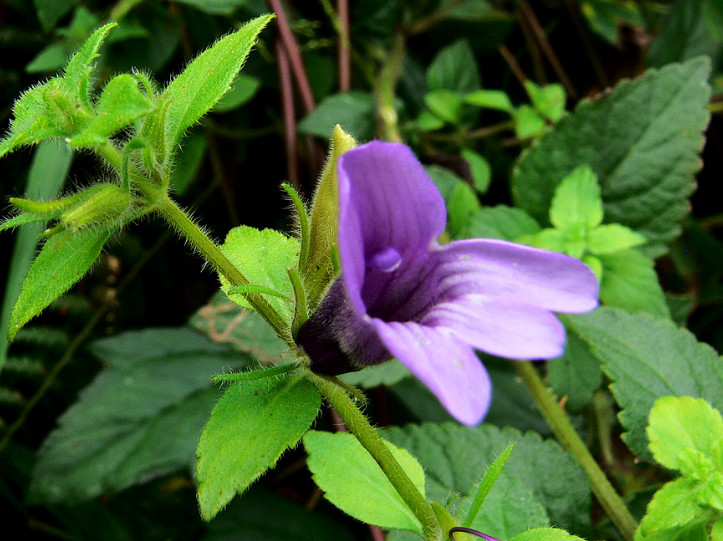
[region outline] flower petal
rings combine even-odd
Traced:
[[[598,284],[596,277],[584,263],[566,255],[498,240],[488,239],[472,239],[453,242],[439,247],[431,254],[437,261],[440,282],[438,292],[439,298],[443,301],[473,294],[481,295],[486,298],[538,307],[553,311],[574,313],[592,310],[597,306]]]
[[[446,221],[446,212],[442,198],[433,183],[409,148],[400,144],[373,141],[345,153],[339,158],[338,169],[339,215],[339,232],[338,237],[340,258],[347,290],[354,307],[361,313],[365,313],[365,305],[362,300],[361,289],[364,283],[367,255],[392,248],[402,257],[398,265],[404,266],[408,261],[425,254],[427,247],[442,234]],[[381,285],[389,277],[379,281]]]
[[[395,322],[387,323],[378,319],[373,319],[374,324],[380,337],[391,353],[410,369],[438,398],[448,411],[459,421],[468,425],[477,425],[487,413],[491,399],[491,383],[484,367],[470,347],[461,342],[445,329],[437,329],[410,322],[402,323]]]
[[[565,341],[565,328],[550,311],[537,307],[487,299],[482,296],[469,296],[457,300],[435,305],[420,323],[431,327],[448,329],[460,340],[475,348],[494,355],[515,359],[547,359],[557,357],[563,353]]]

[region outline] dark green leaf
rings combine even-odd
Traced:
[[[461,155],[468,164],[474,187],[478,193],[483,194],[487,192],[491,181],[491,168],[489,162],[482,156],[476,152],[469,149],[463,149]]]
[[[297,443],[315,419],[321,404],[321,398],[313,384],[301,376],[292,376],[275,379],[263,379],[247,381],[231,386],[216,404],[201,436],[196,453],[198,460],[196,471],[198,483],[198,497],[202,518],[210,520],[238,493],[242,493],[259,477],[275,464],[283,452]]]
[[[343,130],[358,140],[366,140],[374,138],[375,126],[375,102],[372,94],[356,91],[346,93],[336,94],[324,99],[315,110],[301,121],[298,126],[299,131],[327,139],[331,137],[335,127],[338,123]]]
[[[527,235],[533,235],[539,232],[540,228],[536,221],[523,210],[518,208],[500,205],[493,207],[483,207],[470,214],[458,233],[458,238],[492,238],[513,241]]]
[[[103,246],[113,231],[105,229],[81,229],[77,231],[65,230],[52,236],[45,244],[30,268],[22,286],[20,294],[10,317],[8,332],[9,340],[13,339],[18,330],[81,279],[97,259]]]
[[[224,112],[232,110],[247,102],[252,99],[260,87],[261,83],[259,79],[239,73],[229,92],[223,96],[219,102],[215,105],[213,110],[217,112]]]
[[[418,426],[410,425],[400,428],[392,428],[384,431],[384,437],[408,450],[417,458],[424,468],[427,480],[427,496],[433,501],[444,502],[456,495],[469,495],[480,480],[488,466],[511,443],[515,443],[515,449],[498,479],[508,477],[517,479],[529,488],[537,500],[543,503],[551,522],[570,529],[578,529],[589,523],[590,493],[586,476],[577,464],[554,441],[543,441],[538,435],[531,432],[524,434],[512,429],[501,430],[493,426],[485,425],[473,428],[446,423],[441,425],[427,424]]]
[[[218,391],[209,385],[209,378],[214,374],[229,367],[240,368],[250,362],[250,358],[229,350],[186,328],[168,328],[126,333],[94,342],[90,350],[107,366],[82,393],[79,400],[60,418],[59,426],[46,440],[41,448],[31,487],[32,500],[53,503],[68,503],[95,497],[103,493],[114,493],[127,487],[178,469],[190,469],[194,461],[194,450],[200,432],[218,396]]]
[[[568,331],[565,351],[562,357],[552,360],[548,364],[548,381],[553,390],[558,397],[566,397],[565,407],[573,412],[578,412],[590,403],[596,390],[601,386],[603,378],[599,360],[591,353],[589,345],[584,341],[573,331]]]
[[[216,15],[230,15],[238,8],[248,3],[248,0],[178,0],[180,3],[188,5],[205,12]]]
[[[55,0],[34,0],[37,16],[43,27],[46,31],[52,29],[61,17],[70,11],[76,5],[81,1],[79,0],[65,0],[61,1]]]
[[[709,118],[707,107],[710,91],[706,81],[710,71],[710,61],[699,58],[680,64],[669,65],[659,71],[651,70],[641,79],[620,84],[607,96],[597,100],[581,102],[572,114],[566,116],[534,146],[524,153],[513,175],[513,193],[518,204],[544,225],[549,224],[548,212],[555,189],[560,181],[576,167],[585,163],[591,166],[600,180],[606,223],[620,223],[646,236],[652,244],[645,248],[649,254],[659,254],[666,250],[664,245],[680,233],[680,222],[689,209],[688,197],[694,188],[694,175],[700,166],[699,151],[702,145],[702,132]]]
[[[434,58],[427,71],[427,81],[429,92],[442,89],[451,90],[460,94],[469,93],[480,89],[480,78],[474,53],[466,40],[458,40],[440,51]]]
[[[626,431],[622,438],[637,456],[646,459],[652,459],[645,430],[648,423],[648,415],[656,399],[665,396],[688,396],[707,399],[716,409],[723,410],[723,363],[714,350],[704,343],[698,342],[690,332],[679,328],[669,320],[659,319],[643,314],[630,314],[618,309],[603,307],[589,313],[565,317],[566,323],[584,340],[588,343],[593,354],[601,360],[605,372],[612,381],[611,389],[622,410],[618,417]]]

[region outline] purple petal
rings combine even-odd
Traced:
[[[565,336],[565,328],[552,313],[542,308],[489,299],[482,296],[469,296],[452,302],[442,303],[432,308],[420,323],[433,327],[447,329],[462,341],[477,349],[499,356],[516,359],[547,359],[560,356],[564,352]]]
[[[484,367],[470,347],[461,342],[445,329],[437,329],[410,322],[402,323],[394,322],[388,323],[375,319],[374,324],[380,337],[391,353],[410,369],[438,398],[448,411],[459,421],[468,425],[477,425],[486,414],[491,400],[491,383]]]
[[[474,239],[457,241],[441,246],[430,255],[436,259],[440,279],[438,295],[441,300],[451,300],[472,294],[481,295],[486,298],[538,307],[553,311],[574,313],[592,310],[597,306],[598,282],[591,270],[583,263],[566,255],[498,240],[486,239]]]
[[[366,312],[361,292],[364,282],[368,256],[391,248],[399,254],[401,260],[396,264],[405,265],[406,261],[417,258],[443,232],[446,221],[446,212],[442,198],[433,183],[409,148],[400,144],[375,141],[346,152],[339,158],[338,171],[339,206],[339,251],[346,287],[353,305],[361,314]]]

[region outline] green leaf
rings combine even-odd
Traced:
[[[186,138],[179,152],[176,157],[176,166],[171,172],[171,188],[173,193],[178,196],[183,196],[194,181],[206,154],[207,144],[207,140],[203,133],[193,133]]]
[[[206,532],[200,539],[204,541],[230,541],[234,540],[265,541],[354,541],[355,537],[345,526],[315,510],[308,510],[303,505],[265,490],[252,488],[244,498],[233,502],[208,525]],[[273,510],[273,519],[269,515],[269,510]]]
[[[481,89],[470,93],[464,96],[464,102],[470,105],[501,111],[513,114],[515,109],[508,95],[504,91],[498,90],[491,90]]]
[[[553,123],[555,123],[561,119],[565,112],[566,98],[564,87],[559,84],[554,84],[546,85],[541,87],[530,80],[525,81],[525,87],[532,101],[532,104],[539,113]]]
[[[696,486],[695,482],[686,478],[681,478],[668,483],[656,492],[648,506],[646,515],[640,525],[640,531],[644,536],[657,530],[666,530],[685,525],[700,516],[705,510],[697,503],[695,494]]]
[[[588,234],[588,243],[587,247],[590,253],[597,255],[603,255],[638,246],[645,244],[647,240],[644,236],[626,227],[619,224],[605,224],[592,229]]]
[[[497,479],[485,501],[481,511],[469,527],[500,539],[507,539],[535,527],[549,526],[549,520],[544,505],[538,500],[533,491],[527,484],[513,477],[505,476]],[[460,511],[464,516],[472,501],[472,496],[460,502]]]
[[[375,131],[375,101],[372,94],[358,91],[336,94],[325,98],[319,104],[316,109],[303,119],[298,126],[300,132],[328,139],[332,134],[336,125],[340,125],[343,130],[355,138],[361,140],[373,139]]]
[[[238,8],[248,3],[248,0],[178,0],[180,3],[188,5],[207,13],[215,15],[231,15]]]
[[[408,530],[422,534],[422,527],[418,520],[394,488],[379,466],[353,435],[343,432],[334,433],[310,431],[304,437],[304,445],[308,454],[307,464],[313,475],[314,480],[321,489],[325,491],[325,497],[345,512],[361,521],[381,527]],[[389,442],[384,442],[417,488],[424,494],[424,471],[417,461],[406,450],[398,448]]]
[[[72,147],[90,146],[102,143],[122,129],[153,111],[154,107],[148,98],[139,88],[137,79],[129,74],[123,74],[112,78],[104,88],[95,108],[96,115],[83,131],[70,139],[69,144]]]
[[[460,229],[467,221],[471,214],[480,208],[480,204],[474,191],[467,183],[459,182],[450,196],[447,206],[449,217],[447,226],[451,235],[456,238]]]
[[[263,363],[277,364],[285,361],[284,356],[289,353],[286,344],[278,337],[270,326],[256,313],[241,307],[229,299],[225,293],[218,291],[212,298],[208,304],[200,309],[190,318],[189,323],[192,327],[205,334],[214,342],[226,344],[243,353],[252,355]]]
[[[541,230],[536,221],[523,210],[515,207],[510,207],[503,205],[493,207],[484,207],[473,212],[462,227],[458,234],[458,238],[491,238],[514,241],[526,235],[533,235]]]
[[[275,296],[266,296],[267,300],[286,321],[291,321],[293,314],[293,290],[286,269],[297,264],[299,247],[297,239],[288,237],[277,231],[269,229],[260,230],[247,226],[238,226],[229,232],[221,249],[234,265],[244,274],[251,284],[263,286],[277,291],[286,296],[286,299]],[[238,304],[251,309],[243,294],[230,294],[230,298]],[[231,287],[229,282],[221,275],[222,291],[229,293]]]
[[[113,231],[105,229],[81,229],[77,231],[65,230],[52,236],[45,244],[30,268],[22,286],[21,292],[10,316],[8,338],[12,341],[18,330],[81,279],[97,259],[103,246]]]
[[[448,204],[450,197],[458,183],[465,181],[448,169],[437,165],[432,165],[430,166],[425,166],[425,170],[432,180],[442,196],[446,204]]]
[[[522,533],[514,537],[509,541],[583,541],[581,538],[559,529],[553,528],[535,528]]]
[[[200,334],[183,327],[129,332],[93,342],[90,351],[103,362],[104,368],[91,384],[83,390],[78,401],[60,417],[58,426],[43,443],[31,482],[30,494],[33,502],[70,503],[112,493],[179,469],[190,469],[194,462],[194,450],[200,432],[219,393],[208,381],[212,375],[229,367],[240,368],[250,363],[250,358],[211,342]]]
[[[586,165],[581,165],[564,178],[557,187],[550,208],[550,222],[557,228],[564,231],[582,232],[593,228],[601,223],[603,218],[603,209],[597,177],[590,167]]]
[[[56,0],[33,0],[35,7],[37,16],[44,30],[49,30],[53,28],[58,21],[76,5],[81,1],[79,0],[67,0],[60,2]]]
[[[432,90],[424,96],[425,103],[432,113],[446,122],[453,124],[457,124],[461,122],[464,108],[464,104],[461,97],[456,92],[446,89]]]
[[[543,117],[533,108],[526,105],[522,105],[514,112],[515,127],[515,131],[518,138],[522,139],[535,138],[541,136],[548,127]]]
[[[408,368],[397,360],[390,360],[392,361],[366,367],[359,371],[346,373],[339,376],[345,383],[355,386],[360,386],[364,388],[373,388],[382,385],[391,386],[405,378],[410,377],[411,373]]]
[[[584,341],[572,330],[568,330],[565,351],[562,357],[552,360],[547,364],[548,370],[548,383],[558,397],[567,397],[564,407],[573,412],[578,412],[591,403],[595,392],[599,389],[603,380],[603,376],[599,360],[591,353],[589,345]]]
[[[630,314],[618,309],[603,307],[586,314],[564,316],[565,323],[588,343],[593,354],[601,360],[605,372],[612,381],[611,389],[622,410],[618,416],[626,432],[622,437],[634,454],[643,459],[651,459],[646,431],[649,413],[656,399],[665,396],[688,396],[706,399],[716,409],[723,410],[723,364],[714,350],[704,343],[698,342],[692,334],[686,330],[678,328],[672,321],[654,318],[644,314]]]
[[[466,40],[461,39],[444,48],[435,56],[427,70],[426,77],[429,90],[434,91],[443,89],[450,90],[463,94],[472,92],[480,88],[480,78],[474,53]]]
[[[237,31],[222,38],[195,58],[167,87],[161,97],[161,101],[169,104],[165,114],[165,125],[166,147],[174,152],[184,132],[210,110],[230,88],[261,31],[274,16],[264,15],[247,22]]]
[[[705,400],[688,397],[674,397],[670,396],[657,399],[650,413],[647,434],[650,441],[649,447],[656,461],[670,469],[682,471],[681,452],[686,449],[694,449],[711,460],[711,467],[714,454],[714,446],[719,446],[723,438],[723,420],[720,413],[709,405]]]
[[[478,193],[483,194],[487,192],[491,181],[491,168],[489,162],[482,156],[476,152],[470,149],[463,149],[461,153],[463,158],[467,163],[469,167],[474,187]]]
[[[8,274],[3,296],[0,317],[0,371],[6,358],[8,343],[7,332],[11,311],[19,295],[24,278],[36,254],[38,236],[43,230],[43,223],[31,226],[27,225],[19,230],[16,234],[13,250],[9,260]],[[37,147],[30,165],[25,193],[26,197],[42,200],[52,200],[58,196],[64,183],[74,155],[63,145],[52,142],[44,142]],[[0,229],[8,223],[4,222]]]
[[[543,504],[551,522],[567,528],[576,530],[589,524],[590,492],[586,476],[579,466],[553,441],[544,441],[532,431],[525,434],[513,429],[502,429],[486,424],[473,428],[451,423],[438,424],[408,425],[402,428],[392,428],[384,431],[383,436],[412,453],[422,465],[426,474],[426,493],[429,499],[438,502],[446,502],[457,495],[468,496],[474,494],[474,488],[494,459],[502,453],[510,443],[515,443],[515,448],[498,479],[509,477],[520,481],[530,489],[537,500]],[[453,501],[451,511],[455,512],[459,502]]]
[[[251,100],[257,92],[260,87],[261,83],[258,78],[239,73],[233,83],[230,91],[222,97],[220,101],[212,108],[216,112],[225,112],[230,111]]]
[[[603,268],[600,298],[607,305],[623,308],[632,313],[646,312],[659,317],[669,318],[670,314],[663,291],[654,268],[654,262],[649,258],[634,249],[619,251],[598,256]]]
[[[321,403],[321,398],[313,384],[301,376],[292,376],[275,379],[252,380],[231,386],[215,406],[198,443],[196,476],[198,481],[198,499],[202,517],[207,521],[212,519],[236,494],[244,492],[248,486],[275,464],[285,450],[295,445],[308,429],[318,413]]]
[[[723,516],[717,520],[713,526],[711,533],[711,541],[723,541]]]
[[[88,103],[89,83],[89,79],[94,67],[94,60],[99,56],[98,52],[102,44],[111,30],[117,26],[117,23],[111,22],[95,30],[76,53],[71,58],[65,68],[63,78],[62,76],[63,87],[69,92],[75,93],[79,103],[84,104]]]
[[[601,36],[612,45],[618,45],[619,29],[621,23],[626,23],[631,27],[645,27],[645,21],[640,12],[640,7],[636,4],[623,4],[613,0],[583,0],[581,3],[581,11],[594,31]]]
[[[694,188],[694,175],[700,166],[699,152],[703,142],[702,133],[708,121],[707,107],[710,91],[706,81],[710,72],[710,60],[698,58],[682,64],[669,65],[659,71],[650,70],[642,78],[620,84],[608,95],[596,101],[583,101],[536,144],[525,152],[513,174],[513,193],[517,204],[544,225],[548,224],[548,212],[556,187],[564,177],[581,164],[589,164],[598,177],[601,186],[606,222],[622,224],[646,236],[652,244],[645,250],[650,254],[660,254],[666,250],[665,244],[680,234],[680,222],[689,210],[688,197]]]

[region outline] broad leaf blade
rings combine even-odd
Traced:
[[[566,323],[589,344],[591,351],[602,361],[603,369],[613,382],[611,389],[622,410],[618,416],[626,432],[622,437],[632,451],[640,458],[651,459],[646,431],[649,413],[656,399],[665,396],[688,396],[707,399],[715,409],[723,410],[723,363],[714,350],[704,343],[698,342],[692,334],[686,330],[678,328],[672,321],[653,318],[644,314],[630,314],[618,309],[602,307],[590,313],[565,317]]]
[[[230,88],[231,84],[240,70],[251,49],[256,42],[258,35],[274,16],[264,15],[250,21],[235,32],[222,38],[192,61],[181,74],[172,81],[161,96],[161,101],[170,103],[166,113],[166,137],[168,148],[174,150],[185,131],[210,110]]]
[[[374,459],[351,434],[343,432],[334,433],[309,431],[304,438],[304,445],[309,455],[307,462],[315,481],[332,503],[350,515],[364,522],[387,528],[401,529],[422,533],[422,527],[418,520],[397,492]],[[407,451],[387,442],[387,446],[418,489],[424,494],[424,472],[418,462]]]
[[[102,493],[112,494],[127,487],[178,469],[190,469],[194,461],[194,451],[198,436],[219,394],[209,382],[210,376],[230,367],[241,368],[251,362],[250,357],[240,355],[186,328],[166,328],[127,333],[94,342],[90,350],[107,366],[82,393],[79,400],[61,416],[58,427],[43,443],[33,475],[31,487],[31,500],[49,503],[69,503],[95,497]]]
[[[45,244],[30,268],[24,281],[20,294],[10,317],[8,332],[8,336],[11,342],[18,330],[81,279],[90,268],[99,256],[103,246],[112,233],[109,229],[82,229],[77,231],[65,230],[53,235]]]
[[[517,204],[544,225],[549,224],[548,212],[557,184],[578,165],[589,164],[595,172],[601,184],[606,222],[623,224],[645,235],[652,244],[646,249],[653,254],[665,252],[665,244],[680,234],[680,222],[689,210],[688,197],[694,189],[694,175],[700,166],[699,151],[703,142],[702,133],[710,117],[706,109],[710,94],[707,82],[711,65],[707,58],[697,58],[682,64],[672,64],[660,70],[650,70],[641,79],[622,83],[610,94],[596,101],[584,101],[523,155],[513,175],[513,191]]]
[[[259,477],[275,464],[283,452],[297,443],[315,419],[321,404],[321,398],[314,386],[305,378],[293,375],[278,379],[273,378],[247,381],[230,387],[216,405],[204,429],[196,451],[198,459],[196,474],[198,482],[198,497],[202,518],[210,520],[238,493],[242,493]]]

